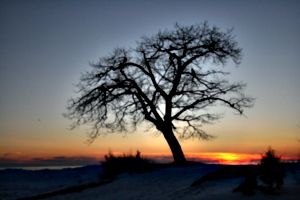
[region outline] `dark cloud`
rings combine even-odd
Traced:
[[[7,153],[3,153],[4,158],[5,157],[13,155],[19,155],[23,153],[20,152],[11,152]]]

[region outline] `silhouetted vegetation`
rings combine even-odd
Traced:
[[[262,176],[259,178],[267,185],[271,192],[276,188],[280,188],[278,187],[282,186],[285,172],[284,165],[284,164],[280,162],[281,158],[280,156],[276,156],[274,150],[270,147],[269,147],[267,153],[266,151],[266,155],[262,156],[261,162],[260,164]]]
[[[250,196],[254,195],[256,193],[252,189],[257,189],[263,191],[264,193],[271,194],[276,194],[276,189],[280,188],[281,185],[282,187],[285,171],[284,163],[280,162],[281,158],[280,156],[276,156],[274,150],[270,147],[269,147],[265,155],[263,155],[260,163],[258,166],[258,170],[252,170],[256,168],[254,168],[247,172],[247,175],[244,180],[238,187],[233,190],[235,192],[241,192],[245,195]],[[257,176],[263,183],[263,185],[259,184],[258,185]]]
[[[265,193],[270,194],[276,194],[276,190],[282,186],[285,172],[285,164],[280,162],[281,157],[275,155],[275,151],[269,147],[265,155],[262,156],[261,162],[257,165],[246,165],[226,166],[214,172],[208,174],[193,182],[191,186],[195,186],[200,185],[204,182],[209,181],[213,181],[219,179],[224,179],[236,177],[244,177],[243,181],[241,182],[239,186],[234,189],[233,188],[233,192],[242,192],[244,195],[249,196],[255,195],[255,190],[259,190]],[[258,180],[262,181],[260,184]]]
[[[153,162],[151,160],[141,157],[141,154],[138,150],[135,156],[131,154],[125,155],[127,154],[123,154],[123,156],[117,156],[119,157],[114,156],[112,152],[109,152],[108,155],[105,155],[105,161],[101,163],[105,169],[103,174],[102,174],[101,178],[112,178],[117,175],[122,173],[129,172],[135,172],[140,173],[149,171],[153,169],[153,165],[152,167]]]
[[[91,64],[93,70],[83,74],[78,85],[80,96],[69,100],[67,108],[68,112],[63,115],[74,121],[72,128],[85,124],[92,125],[92,130],[89,134],[90,143],[101,134],[126,131],[131,127],[134,127],[129,131],[134,131],[142,122],[146,121],[163,134],[173,154],[174,162],[179,163],[186,163],[185,157],[175,134],[182,140],[194,138],[205,139],[215,138],[201,129],[202,124],[211,124],[222,118],[224,114],[208,112],[208,108],[218,105],[224,105],[242,116],[245,108],[252,108],[255,99],[243,93],[247,85],[242,82],[230,83],[226,77],[230,74],[219,67],[232,60],[235,65],[241,64],[242,51],[235,39],[232,28],[224,31],[215,26],[210,26],[207,22],[200,24],[185,26],[176,23],[173,30],[160,31],[151,37],[143,36],[135,48],[117,48],[108,56],[101,57],[99,63]],[[206,67],[205,64],[214,66]]]

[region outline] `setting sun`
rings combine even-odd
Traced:
[[[0,90],[1,96],[0,103],[0,166],[6,167],[27,165],[78,165],[97,164],[109,150],[121,154],[140,150],[142,155],[158,161],[173,161],[172,152],[163,134],[156,129],[157,125],[146,122],[138,125],[136,132],[131,131],[131,119],[144,120],[142,114],[146,111],[151,118],[170,114],[170,109],[162,98],[171,94],[174,95],[170,105],[177,106],[171,113],[176,137],[187,160],[208,163],[231,164],[258,164],[270,144],[283,160],[297,160],[300,154],[300,139],[299,46],[299,3],[269,2],[260,3],[249,1],[243,3],[203,1],[149,2],[139,3],[100,1],[93,1],[86,3],[66,1],[63,5],[59,2],[29,1],[1,1],[1,13]],[[99,129],[100,136],[90,145],[85,142],[94,126],[90,123],[70,131],[71,121],[63,117],[62,113],[66,113],[67,100],[79,97],[80,93],[74,85],[80,82],[82,73],[92,71],[90,63],[99,63],[112,55],[119,56],[118,51],[114,53],[115,47],[123,47],[130,51],[123,56],[103,66],[114,66],[114,70],[109,70],[108,82],[102,81],[120,88],[127,87],[126,91],[117,94],[137,93],[133,86],[141,86],[145,95],[162,105],[145,106],[144,112],[131,111],[128,115],[128,123],[121,123],[128,128],[128,132],[113,131],[108,134]],[[192,42],[191,38],[200,43],[197,32],[207,30],[208,26],[216,34],[206,38],[211,44],[208,50],[214,47],[217,52],[223,45],[230,44],[232,51],[227,55],[222,51],[209,59],[211,52],[201,59],[192,61],[199,52],[206,51],[197,48],[207,47]],[[153,41],[158,33],[161,37],[168,32],[173,38],[178,36],[171,34],[177,21],[180,28],[193,26],[196,32],[190,32],[189,39],[185,38],[186,32],[172,45],[170,40],[153,45],[139,46],[146,42]],[[206,133],[215,137],[211,140],[192,139],[193,131],[189,135],[183,134],[185,126],[189,124]],[[150,63],[155,70],[146,71],[132,68],[130,63],[141,64]],[[147,47],[155,48],[158,44],[166,46],[156,49],[162,52],[151,55],[155,50],[142,50]],[[181,73],[179,80],[184,80],[178,86],[172,77]],[[116,105],[121,105],[119,114],[123,111],[122,106],[132,104],[120,102],[116,97]],[[183,111],[194,106],[202,98],[203,102],[189,112]],[[207,19],[206,29],[195,29]],[[97,119],[97,109],[90,113]],[[214,45],[218,41],[222,41],[231,38],[222,44]],[[146,78],[150,71],[157,74]],[[254,107],[247,109],[253,105],[252,98],[256,98]],[[156,113],[148,108],[159,108]],[[139,82],[131,84],[131,78]],[[96,94],[89,100],[98,99]],[[122,63],[128,67],[123,71]],[[159,84],[161,89],[153,91]],[[178,70],[185,62],[184,69]],[[106,125],[109,129],[116,126]],[[140,108],[145,104],[136,104]],[[215,119],[224,114],[224,118]],[[157,79],[156,84],[149,85]],[[216,39],[225,33],[223,38]],[[180,44],[180,38],[185,39]]]
[[[299,199],[300,195],[300,36],[300,0],[247,1],[229,0],[175,0],[122,1],[118,0],[43,0],[0,0],[0,199],[140,199],[188,199],[232,200],[253,199],[258,200],[274,198],[267,193],[273,193],[276,200]]]

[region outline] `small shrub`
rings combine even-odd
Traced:
[[[275,152],[270,146],[265,156],[262,156],[261,163],[260,162],[261,172],[262,176],[260,178],[268,187],[269,185],[269,189],[273,190],[276,188],[274,187],[278,188],[283,185],[284,171],[285,171],[284,168],[283,163],[280,162],[281,158],[280,156],[276,156],[275,153]]]
[[[102,164],[105,170],[101,178],[112,178],[117,175],[122,173],[129,172],[135,172],[140,173],[152,170],[152,162],[149,160],[141,157],[141,154],[138,150],[136,156],[123,154],[123,156],[119,156],[119,157],[114,156],[112,152],[109,152],[108,155],[104,156],[105,160]]]
[[[276,194],[275,189],[280,187],[283,183],[284,173],[285,172],[284,163],[280,162],[281,158],[280,156],[276,156],[274,150],[270,147],[269,146],[268,150],[265,155],[262,155],[261,163],[260,164],[258,168],[254,167],[246,168],[245,174],[245,178],[243,182],[236,188],[232,191],[235,192],[243,192],[243,194],[247,196],[251,196],[255,194],[254,190],[252,189],[257,189],[268,194],[272,195]],[[257,175],[260,179],[265,185],[258,185],[257,180]]]

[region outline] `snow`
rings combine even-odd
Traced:
[[[79,199],[91,200],[95,199],[108,200],[116,199],[120,200],[147,199],[191,199],[204,199],[208,200],[212,199],[216,200],[221,199],[247,199],[251,198],[256,200],[265,199],[298,199],[300,195],[300,164],[295,164],[287,169],[283,187],[278,191],[278,195],[268,195],[255,189],[256,194],[252,197],[245,196],[240,192],[231,192],[245,179],[242,177],[237,177],[233,176],[226,179],[218,179],[204,182],[200,185],[190,187],[191,184],[205,175],[225,167],[221,165],[195,164],[193,165],[165,167],[158,167],[153,171],[142,173],[126,173],[116,176],[112,182],[99,186],[86,189],[81,191],[44,198],[48,200]],[[15,169],[0,170],[0,199],[6,200],[30,197],[43,194],[100,181],[104,182],[109,180],[103,180],[99,178],[104,169],[99,165],[97,166],[88,166],[79,168],[58,170],[40,170],[34,171]]]

